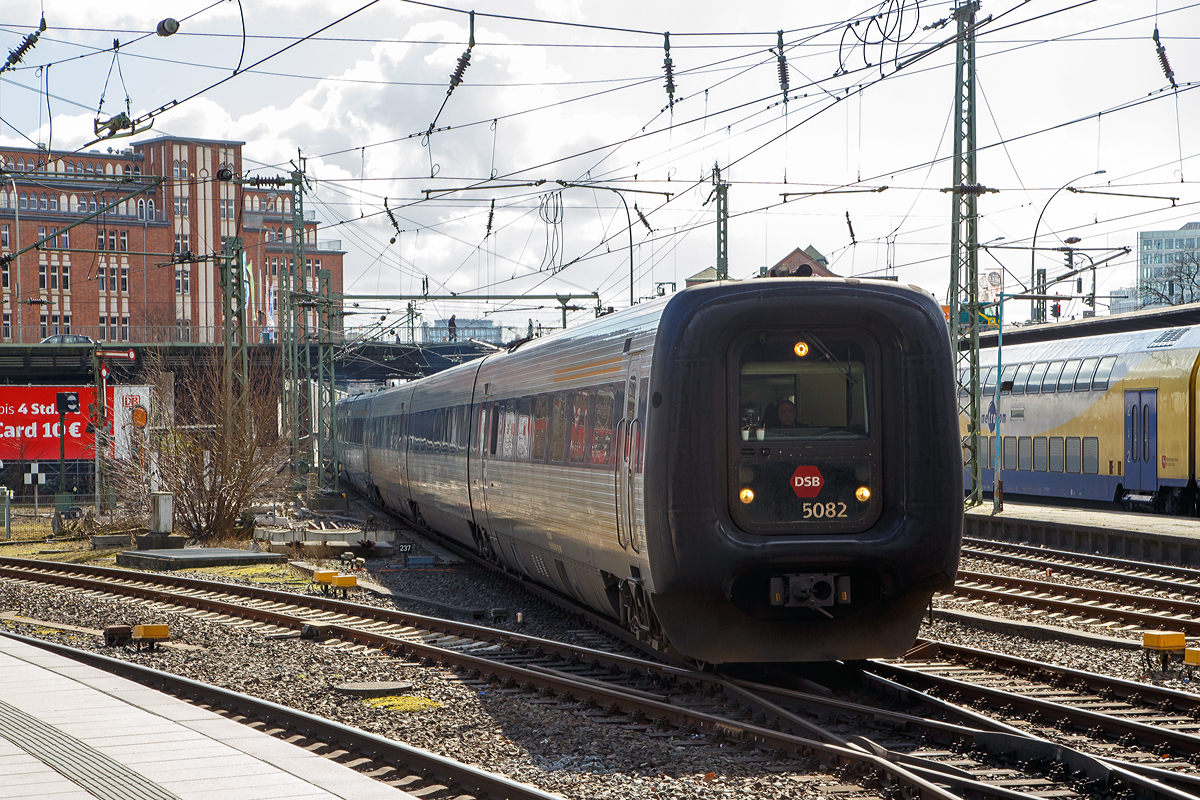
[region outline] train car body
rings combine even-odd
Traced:
[[[1200,364],[1200,325],[1082,336],[981,350],[981,388],[984,441],[981,449],[984,487],[994,488],[998,465],[1004,493],[1118,502],[1173,513],[1194,509],[1197,438],[1197,369]],[[1001,374],[998,378],[997,359],[1001,357]]]
[[[346,478],[399,513],[610,617],[655,646],[707,663],[849,659],[901,654],[910,645],[932,592],[953,585],[962,521],[951,358],[940,310],[927,294],[879,281],[768,279],[692,288],[403,386],[340,402],[337,411]],[[365,413],[362,441],[353,433]],[[786,405],[798,419],[788,425]]]

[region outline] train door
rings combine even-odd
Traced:
[[[632,547],[635,552],[641,551],[640,521],[637,514],[636,493],[636,479],[643,426],[640,410],[644,405],[639,395],[641,383],[641,350],[626,354],[625,374],[624,408],[618,431],[616,470],[617,536],[622,548]]]
[[[1157,471],[1157,413],[1156,390],[1125,391],[1125,490],[1130,491],[1158,491]]]

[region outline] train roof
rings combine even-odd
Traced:
[[[1048,342],[1114,334],[1125,334],[1200,325],[1200,302],[1171,307],[1147,309],[1140,311],[1067,322],[1042,324],[1004,330],[1003,346],[1040,342]],[[980,334],[980,348],[995,348],[998,339],[996,331]]]
[[[1003,343],[1004,363],[1013,363],[1095,357],[1143,352],[1155,352],[1200,349],[1200,325],[1194,325],[1087,336],[1044,342],[1025,342],[1011,345],[1006,331]],[[996,360],[996,348],[981,351],[981,363],[994,364]]]

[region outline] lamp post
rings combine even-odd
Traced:
[[[1036,264],[1036,243],[1041,221],[1049,205],[1057,195],[1071,184],[1086,177],[1105,174],[1106,170],[1100,169],[1074,178],[1065,183],[1054,192],[1043,207],[1035,226],[1031,250],[1031,292],[1038,293],[1041,288],[1037,285]],[[1031,299],[1031,322],[1045,321],[1036,319],[1036,299]]]

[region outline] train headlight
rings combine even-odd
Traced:
[[[866,486],[860,486],[855,493],[856,498],[861,502],[867,502],[871,496],[871,490]]]
[[[803,341],[795,343],[794,350],[795,354],[800,357],[805,357],[809,351],[809,345]]]
[[[740,501],[746,504],[752,503],[756,495],[752,489],[747,487],[742,489],[739,494]]]

